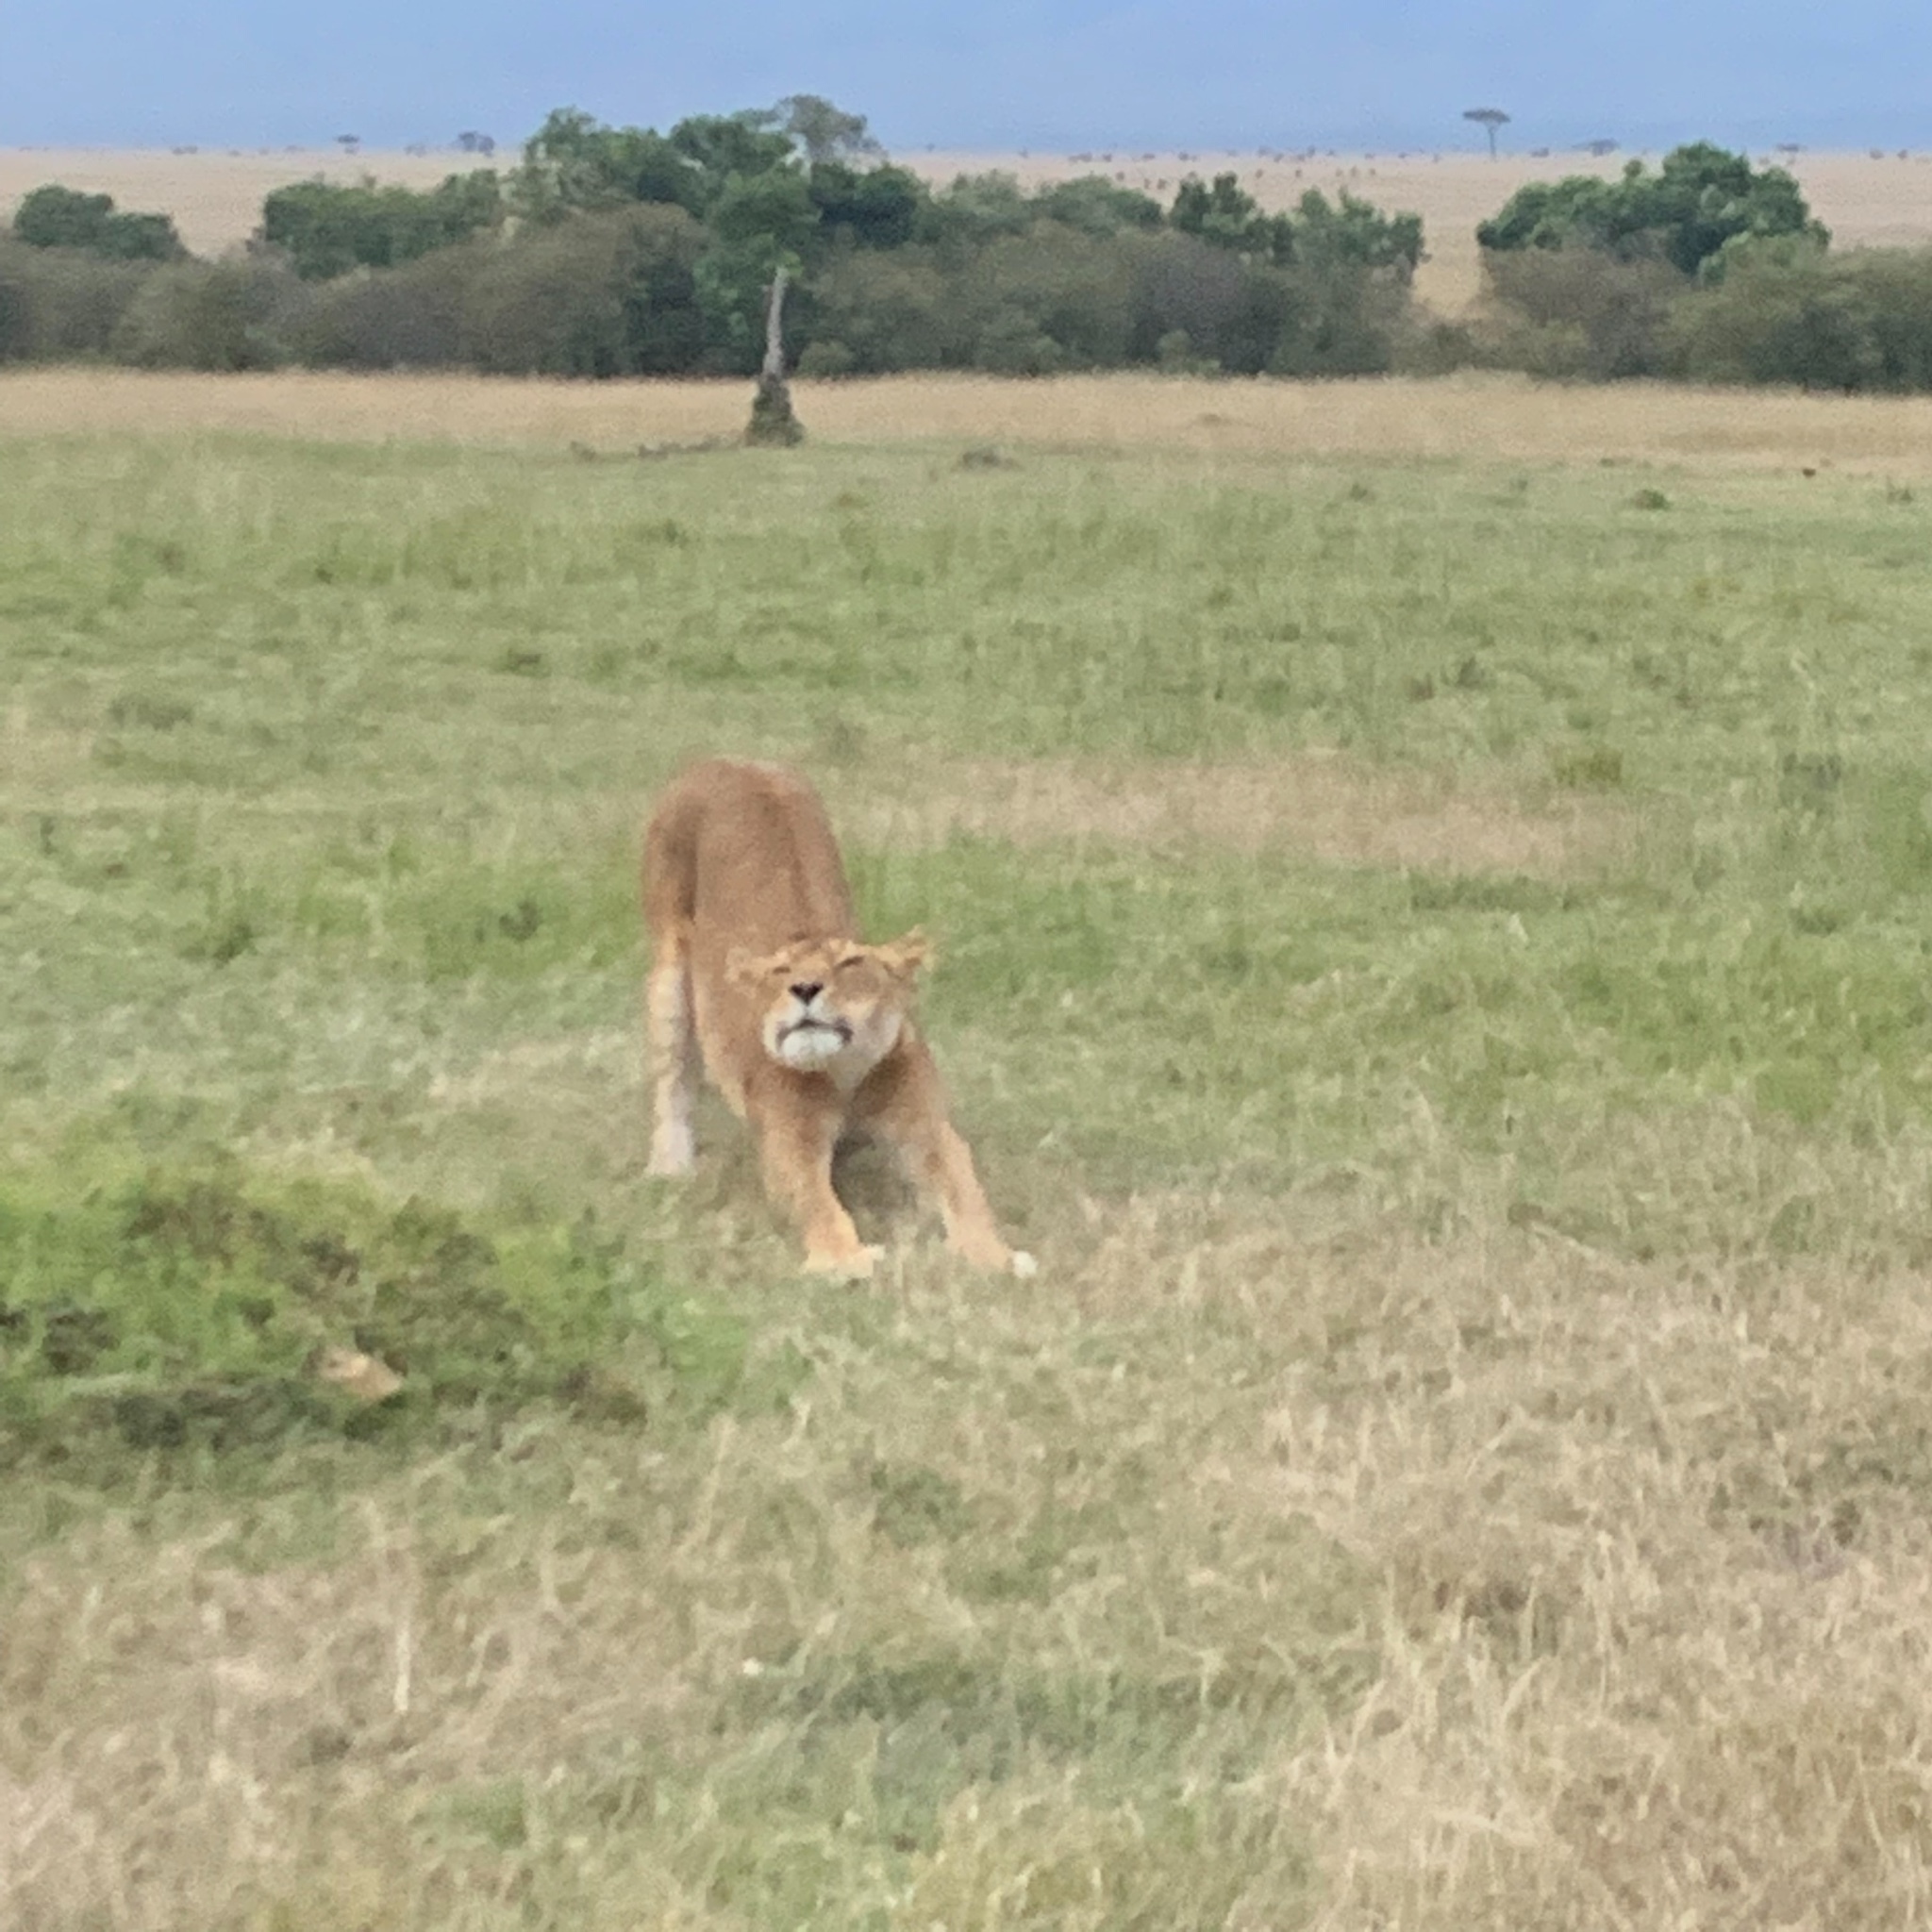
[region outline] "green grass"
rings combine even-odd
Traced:
[[[1932,1257],[1932,785],[1922,745],[1932,684],[1926,514],[1874,483],[1613,471],[1038,455],[993,473],[917,447],[588,464],[546,455],[133,436],[11,443],[0,558],[0,1823],[26,1845],[0,1887],[21,1923],[79,1926],[1049,1926],[1565,1924],[1657,1923],[1724,1895],[1670,1837],[1748,1845],[1848,1925],[1907,1923],[1851,1824],[1751,1837],[1790,1783],[1864,1789],[1901,1748],[1882,1617],[1813,1601],[1850,1562],[1908,1625],[1931,1418],[1917,1272]],[[685,755],[714,748],[803,760],[827,788],[870,927],[937,936],[930,1027],[1004,1224],[1045,1263],[1030,1288],[960,1274],[862,1158],[852,1184],[894,1257],[874,1291],[800,1280],[739,1133],[714,1108],[691,1191],[644,1180],[635,862],[647,797]],[[934,840],[913,827],[920,799],[982,800],[1031,768],[1158,794],[1208,768],[1322,761],[1362,781],[1393,773],[1473,811],[1594,828],[1571,862],[1341,864],[1285,820],[1249,840],[1001,821]],[[405,1388],[372,1407],[314,1373],[330,1345],[379,1356]],[[1873,1798],[1889,1871],[1928,1852],[1922,1791]],[[1724,1579],[1770,1566],[1791,1620],[1725,1623]],[[1815,1685],[1799,1638],[1866,1616],[1837,1687]],[[1696,1646],[1729,1643],[1738,1702],[1710,1716]]]

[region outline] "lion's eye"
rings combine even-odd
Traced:
[[[843,958],[837,961],[835,970],[844,972],[860,966],[863,962],[863,957],[855,955]]]

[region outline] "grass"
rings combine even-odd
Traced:
[[[0,1894],[10,1921],[47,1926],[1464,1926],[1924,1923],[1932,1796],[1915,1675],[1932,1573],[1924,1271],[1932,1253],[1932,834],[1917,719],[1928,691],[1924,509],[1876,478],[1674,458],[1666,466],[1247,449],[1031,447],[1008,469],[960,468],[958,443],[898,439],[617,463],[535,447],[256,438],[192,427],[12,438],[0,569]],[[1031,1285],[961,1274],[862,1154],[847,1179],[891,1260],[871,1290],[799,1279],[741,1139],[714,1109],[688,1191],[644,1179],[634,868],[644,801],[684,755],[724,746],[803,761],[826,789],[872,930],[924,923],[941,942],[930,1025],[1004,1223],[1044,1264]],[[395,1372],[390,1396],[327,1372],[343,1350]],[[1870,435],[1877,414],[1817,404],[1829,435]]]
[[[1116,373],[1016,384],[980,375],[925,374],[861,382],[798,382],[793,390],[813,440],[860,450],[915,443],[987,481],[1020,450],[1305,458],[1397,464],[1457,460],[1499,466],[1492,480],[1506,498],[1533,472],[1590,464],[1641,467],[1620,493],[1671,495],[1678,464],[1702,474],[1774,470],[1814,480],[1845,472],[1886,478],[1903,505],[1928,470],[1932,401],[1623,383],[1595,390],[1496,375],[1328,383],[1178,380],[1152,374]],[[546,445],[557,459],[642,458],[647,475],[663,463],[689,468],[693,445],[740,441],[748,414],[741,383],[704,380],[575,384],[455,374],[365,375],[293,371],[239,377],[108,368],[18,367],[0,371],[0,433],[13,439],[88,432],[252,433],[352,444],[438,441],[502,449]],[[1369,486],[1343,467],[1337,487]]]

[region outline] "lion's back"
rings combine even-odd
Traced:
[[[801,938],[851,936],[856,930],[852,899],[840,851],[822,800],[804,775],[780,765],[711,758],[688,768],[665,789],[647,829],[643,883],[646,917],[655,933],[679,927],[696,951],[724,953],[733,946],[768,947]]]

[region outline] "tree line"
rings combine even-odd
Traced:
[[[1836,257],[1791,175],[1704,142],[1674,149],[1657,168],[1528,184],[1479,229],[1488,295],[1472,318],[1442,323],[1415,305],[1410,282],[1425,243],[1419,217],[1311,191],[1290,212],[1264,212],[1234,174],[1183,180],[1166,204],[1099,175],[1026,191],[1008,174],[968,175],[939,190],[882,157],[863,119],[814,95],[794,95],[768,109],[691,117],[665,130],[608,125],[569,108],[551,113],[510,167],[453,174],[434,189],[308,181],[271,192],[249,248],[218,262],[191,258],[169,221],[50,184],[24,197],[0,245],[0,359],[93,359],[206,369],[452,367],[574,377],[751,374],[761,351],[761,292],[782,263],[797,293],[787,309],[787,347],[800,374],[829,376],[952,368],[1020,375],[1134,366],[1235,375],[1326,375],[1489,366],[1593,379],[1645,375],[1890,390],[1932,388],[1932,250],[1862,250]]]

